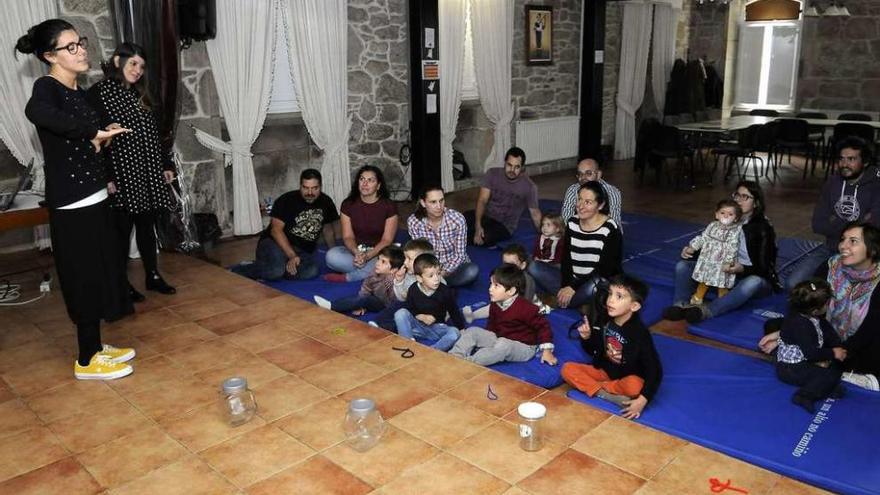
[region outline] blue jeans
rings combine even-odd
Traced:
[[[772,293],[772,287],[766,279],[756,275],[751,275],[744,278],[738,278],[734,287],[723,297],[717,297],[706,305],[707,317],[719,316],[739,308],[752,299],[767,296]],[[696,264],[696,260],[681,260],[676,263],[675,273],[673,304],[682,306],[690,303],[690,299],[697,286],[697,282],[692,279],[692,274]]]
[[[344,246],[336,246],[329,249],[325,258],[328,268],[333,271],[345,274],[347,281],[359,281],[364,279],[370,275],[373,271],[377,261],[377,257],[369,261],[359,268],[353,264],[354,257],[350,251]]]
[[[533,261],[527,268],[527,272],[534,278],[537,288],[536,292],[541,293],[547,293],[556,296],[561,288],[561,272],[560,268],[548,263],[537,261]],[[588,302],[596,292],[597,282],[602,277],[589,277],[591,278],[577,288],[568,305],[569,308],[576,308]]]
[[[459,331],[456,327],[449,326],[444,323],[438,322],[431,325],[427,325],[415,318],[409,310],[402,308],[396,312],[394,318],[398,333],[402,337],[410,339],[420,338],[428,340],[437,340],[431,347],[444,352],[452,348],[459,337]]]
[[[259,279],[271,281],[281,279],[287,274],[286,267],[288,260],[287,256],[272,238],[267,237],[260,240],[257,245],[256,258],[252,264],[239,264],[232,267],[231,272],[253,279]],[[295,280],[313,279],[318,276],[319,268],[313,257],[313,253],[299,252],[297,254],[301,260],[295,275],[286,277]]]
[[[355,310],[363,308],[368,312],[379,312],[385,308],[385,303],[375,296],[371,295],[364,296],[354,295],[341,298],[336,300],[331,303],[331,310],[342,313],[349,313]]]
[[[472,284],[477,278],[479,274],[479,267],[476,263],[470,262],[459,264],[459,266],[450,273],[448,273],[444,278],[447,286],[452,287],[458,287]]]
[[[837,253],[824,244],[810,252],[800,260],[794,264],[789,275],[785,277],[784,284],[786,291],[790,291],[796,285],[801,282],[812,278],[817,270],[822,264],[827,262],[830,257]]]

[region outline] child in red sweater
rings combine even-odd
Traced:
[[[583,347],[592,357],[592,364],[569,362],[562,366],[561,374],[567,383],[590,396],[596,396],[622,406],[621,414],[627,419],[637,419],[646,405],[654,396],[662,379],[662,366],[650,333],[641,321],[638,313],[647,295],[647,285],[633,277],[624,274],[612,277],[606,308],[610,321],[604,325],[591,325],[585,315],[583,324],[578,327]]]
[[[553,353],[554,346],[550,326],[545,317],[539,313],[539,308],[526,299],[519,296],[525,285],[525,277],[522,270],[511,264],[504,264],[492,271],[489,288],[490,308],[487,329],[471,327],[461,332],[461,336],[448,353],[485,366],[504,361],[522,362],[530,360],[540,350],[542,363],[555,365],[557,360]]]

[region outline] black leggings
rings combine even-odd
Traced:
[[[126,273],[132,227],[135,227],[136,241],[143,264],[144,270],[147,275],[157,271],[157,245],[155,232],[156,212],[150,211],[133,214],[120,210],[116,210],[117,229],[119,234],[119,247],[121,251],[122,269]]]
[[[777,375],[780,380],[788,384],[800,387],[796,394],[813,401],[821,400],[829,396],[840,382],[842,371],[834,366],[826,368],[807,362],[795,364],[777,363],[776,368]]]

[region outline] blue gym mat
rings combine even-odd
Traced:
[[[880,423],[876,420],[880,412],[880,393],[866,391],[847,385],[847,396],[838,400],[828,399],[817,404],[817,412],[814,416],[789,402],[795,388],[777,381],[772,364],[758,359],[654,334],[654,339],[664,367],[664,378],[657,394],[637,421],[641,423],[787,476],[836,492],[850,494],[880,494]],[[574,390],[568,393],[569,397],[614,413],[618,412],[617,406]],[[725,479],[725,473],[717,473],[719,478]]]

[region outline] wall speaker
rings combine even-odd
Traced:
[[[178,0],[179,30],[180,37],[183,42],[188,45],[192,41],[204,41],[210,39],[214,39],[216,35],[216,4],[215,0]]]

